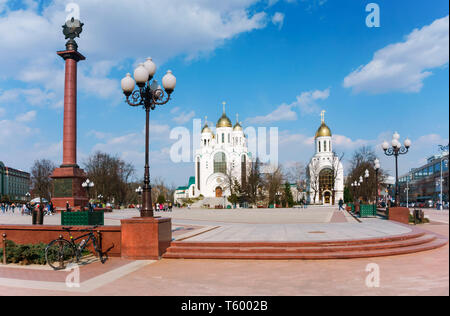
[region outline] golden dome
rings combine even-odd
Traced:
[[[327,125],[326,126],[325,122],[322,122],[321,126],[320,126],[315,135],[315,138],[322,137],[330,137],[332,136],[331,131]]]
[[[201,133],[212,133],[212,131],[209,127],[208,124],[205,124],[205,125],[202,130]]]
[[[243,129],[241,125],[240,125],[238,121],[233,128],[233,131],[243,131]]]
[[[230,120],[226,115],[224,112],[223,114],[219,120],[218,121],[216,125],[217,128],[224,127],[232,127],[232,124]]]

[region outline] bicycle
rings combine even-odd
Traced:
[[[73,263],[79,263],[83,253],[92,239],[94,249],[97,253],[102,264],[104,264],[107,259],[102,252],[100,243],[94,233],[94,229],[98,227],[96,225],[90,229],[84,230],[76,230],[79,232],[86,232],[88,233],[75,238],[72,236],[71,231],[72,227],[65,227],[62,229],[68,232],[70,241],[65,239],[60,234],[59,238],[52,241],[48,244],[45,250],[45,257],[47,264],[55,270],[64,270],[69,265]],[[79,239],[80,243],[76,244]]]

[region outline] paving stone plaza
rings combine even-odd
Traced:
[[[67,287],[66,280],[71,271],[53,271],[47,266],[0,265],[0,288],[5,295],[87,295],[300,295],[448,295],[448,245],[438,249],[419,253],[375,258],[366,258],[347,260],[281,260],[171,259],[135,261],[111,257],[104,266],[94,256],[87,264],[80,266],[80,287]],[[350,240],[400,235],[411,232],[414,228],[381,219],[371,218],[357,222],[349,213],[339,212],[336,208],[312,207],[307,209],[210,210],[198,209],[176,209],[172,212],[158,212],[156,216],[172,217],[173,223],[172,231],[174,241],[205,242],[275,241],[279,242],[298,241]],[[431,223],[423,226],[425,230],[448,237],[448,211],[439,212],[429,211]],[[371,263],[379,264],[381,274],[380,288],[371,288],[366,286],[367,273],[365,269]],[[121,219],[139,215],[137,210],[116,210],[105,215],[105,225],[117,225]],[[28,224],[32,218],[17,213],[0,215],[0,224]],[[60,215],[45,216],[45,224],[59,224]]]
[[[122,1],[0,0],[0,296],[144,296],[151,313],[157,308],[168,314],[191,312],[218,314],[230,312],[260,312],[277,315],[304,313],[306,304],[301,304],[298,296],[449,296],[449,66],[449,0],[416,1],[258,0],[132,0]]]

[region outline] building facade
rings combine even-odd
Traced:
[[[335,205],[340,199],[344,199],[344,169],[339,157],[335,153],[333,149],[332,134],[330,129],[325,123],[324,115],[326,111],[322,111],[322,122],[315,135],[315,153],[307,167],[307,182],[308,202],[312,204]]]
[[[225,103],[223,113],[216,125],[215,132],[210,128],[207,121],[201,130],[201,145],[196,151],[194,159],[195,171],[195,176],[191,178],[187,187],[180,187],[175,192],[174,201],[179,197],[184,196],[184,198],[196,198],[202,196],[206,198],[218,198],[229,197],[231,193],[230,189],[235,180],[242,184],[246,179],[247,172],[251,162],[251,157],[247,147],[247,140],[242,127],[238,120],[234,126],[225,113]]]
[[[417,168],[410,170],[410,172],[399,177],[399,188],[400,202],[413,202],[422,203],[431,202],[435,203],[440,202],[441,184],[441,174],[442,176],[442,190],[443,194],[442,198],[444,202],[449,202],[449,175],[448,160],[449,156],[448,152],[441,155],[436,155],[427,159],[427,163]]]
[[[30,174],[26,172],[5,166],[3,162],[0,161],[0,199],[3,201],[8,201],[15,202],[26,201],[26,193],[28,193],[30,189]]]

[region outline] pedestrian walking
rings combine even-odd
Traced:
[[[342,198],[339,200],[339,211],[342,210],[344,210],[343,206],[344,202]]]

